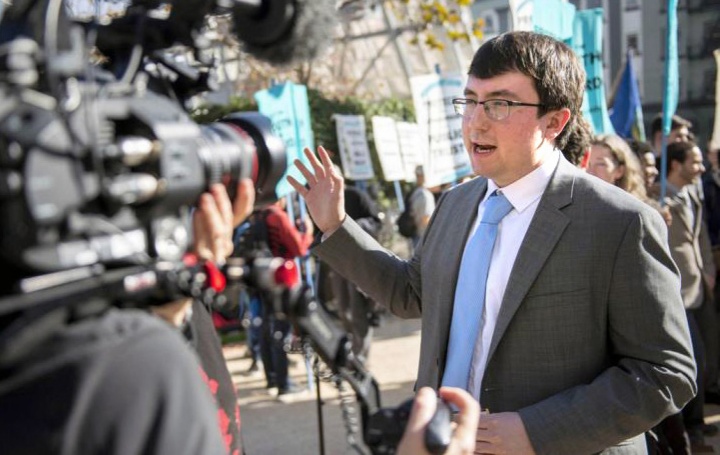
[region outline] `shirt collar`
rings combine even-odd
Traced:
[[[501,189],[502,192],[517,212],[522,212],[536,200],[541,197],[547,186],[557,166],[561,154],[558,149],[553,149],[539,167],[511,184]],[[482,203],[495,191],[499,189],[495,181],[488,179],[488,189]]]

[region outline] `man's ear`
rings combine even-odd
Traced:
[[[545,138],[549,140],[555,140],[567,125],[571,117],[571,111],[567,108],[564,108],[546,113],[546,119]]]

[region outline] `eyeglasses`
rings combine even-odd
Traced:
[[[510,115],[510,107],[522,106],[533,107],[544,107],[544,105],[518,102],[500,99],[491,99],[483,101],[479,101],[465,98],[454,98],[452,102],[455,111],[458,115],[472,117],[477,105],[482,105],[486,114],[490,119],[497,120],[503,120]]]

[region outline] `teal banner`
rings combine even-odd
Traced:
[[[575,15],[573,40],[570,44],[584,64],[587,80],[582,110],[583,114],[593,127],[595,134],[615,134],[614,129],[609,117],[606,101],[602,55],[603,35],[603,12],[602,8],[577,11]]]
[[[576,13],[576,7],[568,2],[561,0],[535,0],[534,2],[532,15],[533,19],[533,31],[548,35],[553,37],[568,44],[571,42],[574,32],[574,17]]]
[[[288,170],[278,183],[276,190],[278,196],[282,197],[294,191],[287,181],[286,176],[291,175],[302,183],[306,182],[304,178],[292,163],[298,158],[308,165],[302,150],[307,147],[314,151],[314,139],[311,124],[310,111],[306,87],[302,85],[296,85],[292,81],[255,93],[254,97],[258,104],[260,113],[270,118],[272,122],[274,134],[281,138],[286,148]]]

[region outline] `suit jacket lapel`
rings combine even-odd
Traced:
[[[570,163],[561,158],[555,172],[542,196],[535,214],[526,234],[511,272],[496,324],[488,356],[488,361],[492,358],[493,354],[518,308],[552,252],[570,220],[559,210],[572,202],[572,192],[574,180],[574,172],[578,172]]]

